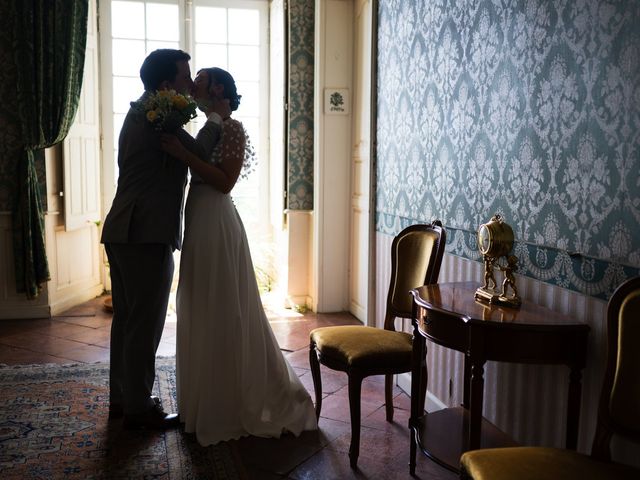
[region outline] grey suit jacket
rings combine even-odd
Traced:
[[[119,173],[117,189],[112,206],[104,222],[101,243],[159,243],[171,245],[173,249],[180,249],[182,241],[182,222],[184,191],[187,180],[187,167],[180,161],[163,152],[160,146],[159,133],[153,129],[142,115],[130,110],[126,117],[120,134],[118,158]],[[181,128],[177,134],[182,143],[191,151],[204,160],[208,160],[220,136],[221,126],[209,120],[198,134],[195,140]]]

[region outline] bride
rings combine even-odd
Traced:
[[[185,230],[177,295],[177,396],[179,415],[187,433],[195,433],[200,444],[204,446],[244,436],[278,437],[284,432],[290,432],[297,436],[303,431],[318,428],[310,396],[281,352],[263,309],[244,227],[229,194],[242,172],[250,167],[246,134],[242,124],[229,116],[223,119],[222,135],[208,164],[191,154],[174,135],[162,135],[162,149],[189,166],[192,176],[185,212]],[[237,110],[240,100],[233,77],[220,67],[200,70],[195,80],[194,98],[208,115],[216,101],[228,100],[230,111]]]

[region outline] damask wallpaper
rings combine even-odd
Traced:
[[[640,2],[631,0],[379,0],[378,58],[377,181],[376,230],[393,235],[408,224],[441,219],[449,231],[447,252],[477,260],[476,229],[498,211],[514,229],[520,274],[605,299],[626,277],[640,274]]]
[[[313,210],[313,135],[314,65],[314,0],[289,0],[289,115],[288,122],[289,134],[287,184],[287,205],[290,210]]]

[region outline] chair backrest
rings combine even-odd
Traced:
[[[640,371],[640,311],[640,276],[626,281],[618,287],[608,302],[607,313],[607,364],[600,399],[596,432],[592,448],[592,456],[602,460],[610,460],[610,441],[613,434],[621,435],[629,440],[640,443]]]
[[[429,224],[420,224],[412,225],[404,229],[394,238],[391,248],[391,275],[389,289],[387,297],[387,311],[384,328],[393,330],[393,321],[395,317],[410,318],[412,314],[412,298],[410,291],[417,287],[428,284],[437,283],[446,243],[446,231],[438,219]]]

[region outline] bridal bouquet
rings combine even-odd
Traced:
[[[181,127],[197,116],[197,104],[191,97],[178,93],[174,90],[160,90],[139,101],[131,103],[132,108],[144,115],[149,123],[158,131],[170,133],[174,132]]]

